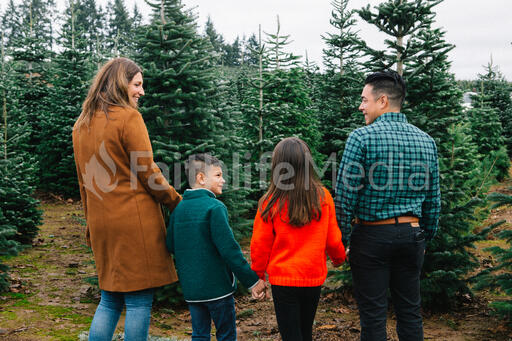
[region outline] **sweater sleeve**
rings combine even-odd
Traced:
[[[342,233],[338,226],[336,215],[334,202],[332,197],[326,189],[325,193],[329,217],[328,221],[329,221],[327,237],[327,246],[326,250],[334,266],[339,266],[345,261],[346,255],[344,246],[342,242]]]
[[[258,277],[251,269],[243,255],[240,246],[236,241],[229,225],[227,210],[223,204],[220,204],[211,209],[210,222],[211,237],[219,253],[230,269],[246,288],[250,288],[258,282]]]
[[[275,237],[272,222],[266,222],[262,219],[260,210],[257,211],[254,223],[250,249],[251,255],[251,267],[257,274],[260,279],[265,280],[265,274],[269,261]]]
[[[132,177],[138,178],[143,187],[154,197],[156,201],[161,203],[168,207],[171,212],[181,200],[181,196],[169,184],[154,161],[152,149],[147,130],[141,114],[131,109],[127,114],[128,115],[123,129],[122,142],[130,160],[130,166],[132,173]],[[131,179],[132,184],[137,180]]]

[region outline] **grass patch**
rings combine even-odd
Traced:
[[[241,319],[253,316],[255,312],[253,309],[247,309],[237,314],[237,318]]]
[[[458,324],[453,320],[449,318],[441,317],[440,316],[440,320],[444,322],[447,326],[453,330],[458,330]]]
[[[0,317],[1,316],[9,320],[16,320],[17,318],[17,316],[15,312],[11,311],[1,311],[0,313]]]
[[[497,239],[493,240],[486,240],[475,242],[475,243],[478,247],[485,248],[489,247],[498,246],[502,247],[507,245],[506,241],[501,239]]]
[[[155,324],[154,325],[161,329],[168,330],[172,330],[174,327],[172,325],[157,321],[153,321],[151,322]]]
[[[67,270],[66,268],[65,274],[68,275],[77,275],[78,271],[78,269],[76,268],[68,268]]]

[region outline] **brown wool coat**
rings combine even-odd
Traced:
[[[152,150],[147,130],[142,117],[138,111],[130,108],[112,107],[108,120],[104,112],[97,112],[92,119],[89,129],[86,125],[77,130],[76,123],[73,132],[73,145],[81,196],[87,222],[86,237],[88,245],[92,247],[99,279],[99,285],[102,290],[118,292],[130,292],[165,285],[178,281],[174,265],[165,245],[165,226],[159,203],[165,204],[172,212],[182,197],[167,182],[153,160]]]

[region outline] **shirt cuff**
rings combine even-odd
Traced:
[[[259,280],[259,278],[253,285],[248,288],[250,290],[256,286],[258,284]]]

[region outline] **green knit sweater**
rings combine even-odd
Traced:
[[[166,244],[169,251],[174,255],[176,266],[184,297],[187,302],[194,302],[209,301],[225,297],[233,293],[236,288],[235,275],[247,289],[256,284],[258,277],[250,268],[242,253],[239,245],[234,238],[232,231],[229,225],[227,210],[224,204],[215,198],[214,194],[210,191],[205,189],[186,190],[183,199],[175,209],[170,217],[167,231]]]

